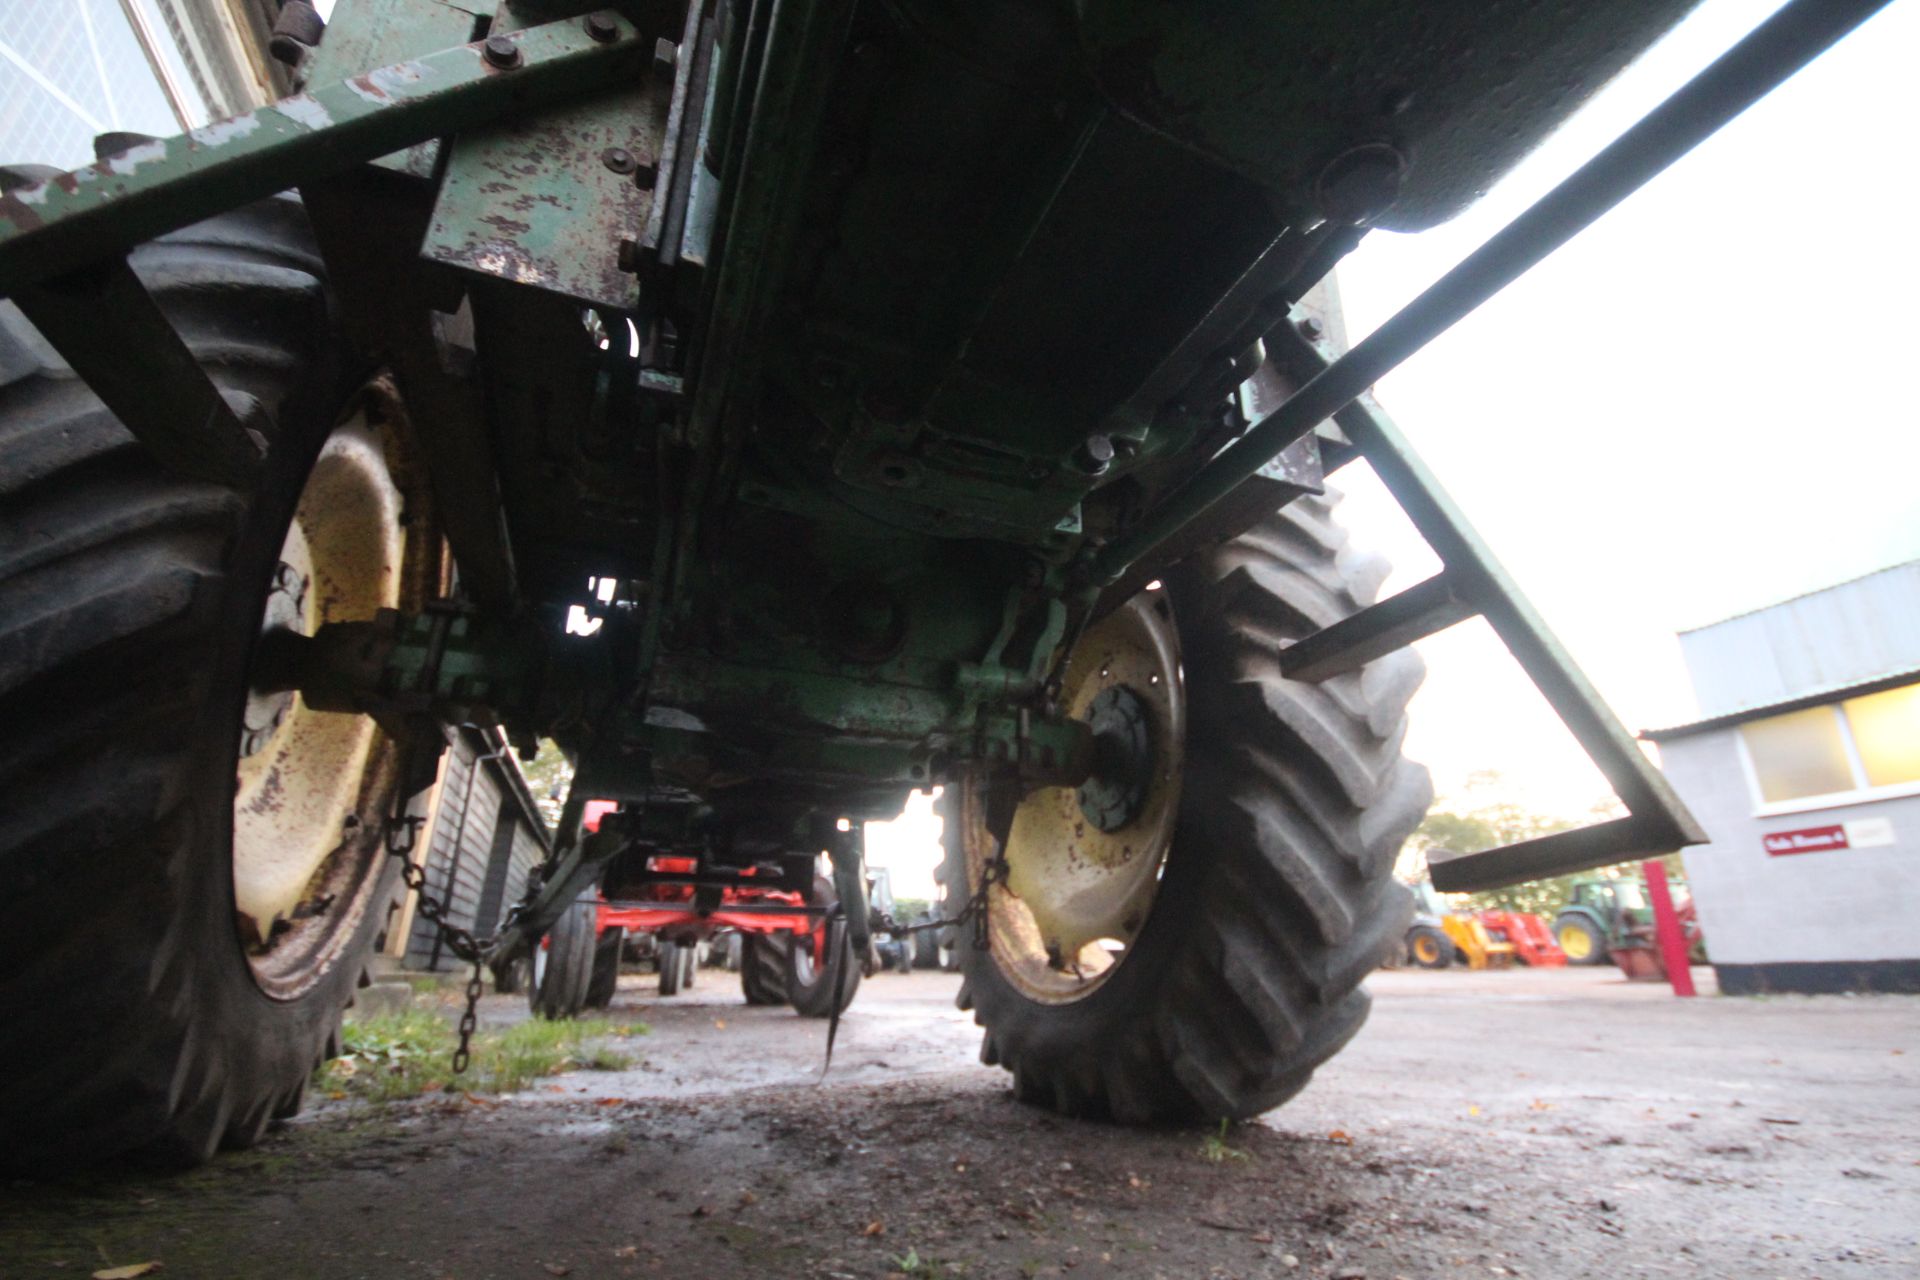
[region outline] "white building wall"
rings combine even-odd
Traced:
[[[1740,752],[1738,730],[1727,727],[1661,743],[1661,767],[1711,836],[1711,843],[1684,851],[1687,872],[1713,964],[1724,965],[1920,960],[1920,796],[1840,806],[1763,819],[1755,816],[1757,804]],[[1765,847],[1765,835],[1846,823],[1876,825],[1875,819],[1892,825],[1891,845],[1770,856]]]

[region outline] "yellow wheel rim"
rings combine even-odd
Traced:
[[[1151,744],[1138,794],[1126,813],[1103,828],[1088,811],[1079,788],[1040,788],[1016,809],[1006,847],[1009,879],[990,894],[992,956],[1003,973],[1026,996],[1042,1003],[1068,1003],[1088,996],[1125,958],[1151,910],[1177,817],[1185,741],[1185,702],[1176,631],[1165,592],[1144,592],[1091,627],[1074,648],[1066,666],[1061,697],[1069,715],[1096,722],[1102,699],[1124,694],[1135,716],[1145,721],[1144,740]],[[970,877],[977,885],[993,840],[986,833],[980,788],[968,785],[965,802]]]
[[[1563,926],[1558,932],[1558,939],[1562,950],[1570,959],[1581,960],[1590,957],[1593,952],[1593,940],[1586,930],[1577,926]]]

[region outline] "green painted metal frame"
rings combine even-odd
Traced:
[[[1435,887],[1446,892],[1478,891],[1672,851],[1708,838],[1662,774],[1651,764],[1397,426],[1364,397],[1342,408],[1334,417],[1360,456],[1367,460],[1445,566],[1443,573],[1300,642],[1282,654],[1283,670],[1294,679],[1325,679],[1383,651],[1380,645],[1396,648],[1477,614],[1484,617],[1629,810],[1626,817],[1509,846],[1431,863]],[[1332,364],[1328,352],[1290,326],[1269,346],[1280,366],[1304,382]]]
[[[518,57],[504,69],[487,60],[481,42],[457,46],[296,94],[270,106],[169,139],[154,141],[45,183],[0,195],[0,295],[123,254],[135,245],[215,214],[433,139],[557,100],[634,82],[648,69],[656,35],[621,17],[612,41],[594,40],[579,20],[559,21],[507,34]]]

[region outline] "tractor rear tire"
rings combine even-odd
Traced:
[[[530,1010],[536,1017],[556,1021],[573,1019],[587,1006],[597,949],[595,934],[598,910],[594,897],[586,896],[572,903],[551,927],[544,948],[536,948],[529,990]]]
[[[1604,966],[1612,963],[1607,941],[1586,916],[1575,914],[1560,917],[1555,923],[1554,930],[1556,941],[1566,955],[1570,965]]]
[[[602,932],[597,940],[585,1002],[585,1008],[606,1009],[611,1005],[617,989],[625,932],[624,928],[612,927]]]
[[[1240,537],[1198,554],[1164,576],[1169,603],[1150,593],[1138,601],[1177,629],[1187,704],[1182,784],[1152,904],[1119,958],[1087,987],[1079,958],[1052,979],[1033,967],[1020,933],[1002,928],[997,906],[987,948],[977,948],[970,929],[955,930],[966,975],[957,1001],[984,1029],[982,1061],[1010,1069],[1017,1098],[1075,1116],[1108,1116],[1128,1122],[1252,1117],[1289,1099],[1359,1030],[1370,1004],[1361,982],[1388,949],[1401,946],[1412,915],[1412,895],[1392,877],[1394,858],[1432,800],[1427,771],[1401,756],[1407,705],[1424,672],[1419,657],[1404,649],[1320,684],[1287,680],[1278,669],[1281,649],[1371,603],[1385,566],[1353,554],[1325,499],[1301,499]],[[984,791],[969,779],[943,796],[947,855],[940,875],[948,906],[966,899],[999,843],[986,827]],[[1038,983],[1083,982],[1063,997]],[[991,894],[1007,911],[1021,903],[999,887]]]
[[[286,587],[280,558],[310,474],[369,377],[333,324],[320,262],[300,203],[282,196],[218,216],[134,249],[129,263],[212,379],[269,446],[259,478],[241,486],[187,478],[156,461],[8,302],[0,302],[0,787],[0,1020],[14,1053],[0,1086],[1,1163],[45,1171],[122,1156],[180,1166],[256,1141],[271,1120],[296,1111],[311,1072],[327,1056],[396,896],[396,862],[379,848],[397,784],[396,745],[376,733],[361,766],[339,761],[345,835],[315,875],[345,875],[318,909],[273,916],[274,932],[242,941],[235,886],[236,782],[251,660],[271,594]],[[436,539],[428,506],[414,505],[401,584],[419,586],[420,538]],[[404,464],[403,426],[368,409],[361,432]],[[404,504],[416,502],[405,465],[388,472]]]
[[[1416,966],[1424,969],[1439,970],[1450,968],[1453,962],[1455,948],[1451,939],[1441,929],[1422,925],[1409,930],[1406,940],[1407,951]]]
[[[743,994],[748,1005],[758,1007],[782,1006],[788,1003],[786,984],[786,960],[783,947],[770,936],[759,934],[740,935],[741,943],[740,971]]]

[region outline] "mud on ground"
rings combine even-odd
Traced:
[[[1228,1130],[1135,1130],[1062,1120],[1010,1101],[1003,1072],[976,1065],[977,1033],[950,1003],[955,980],[934,974],[869,979],[844,1024],[832,1074],[816,1085],[824,1025],[740,1004],[727,976],[708,970],[694,994],[662,1002],[630,978],[613,1015],[653,1025],[628,1071],[570,1074],[503,1100],[445,1097],[379,1110],[333,1102],[270,1136],[261,1147],[176,1178],[118,1172],[0,1190],[0,1277],[83,1275],[109,1265],[160,1260],[164,1277],[314,1277],[773,1276],[1124,1277],[1663,1276],[1914,1277],[1920,1260],[1920,999],[1677,1000],[1598,970],[1378,974],[1372,1024],[1298,1100],[1261,1122]],[[520,1017],[517,1001],[494,997],[489,1018]]]

